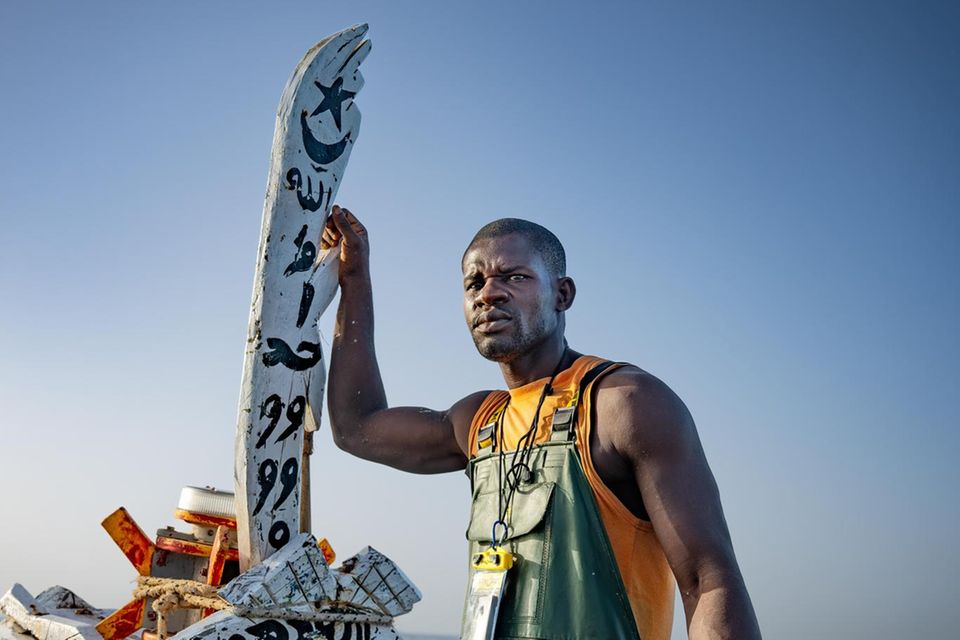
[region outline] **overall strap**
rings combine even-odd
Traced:
[[[604,361],[594,367],[584,374],[580,382],[576,393],[567,406],[557,408],[552,416],[550,441],[572,441],[575,437],[575,427],[577,423],[577,415],[581,397],[590,384],[605,371],[616,363],[612,361]]]
[[[507,407],[509,402],[509,395],[508,399],[503,402],[491,415],[487,424],[479,428],[477,435],[477,457],[480,457],[493,451],[496,439],[496,433],[498,421]]]

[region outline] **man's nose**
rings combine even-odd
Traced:
[[[486,305],[490,305],[505,301],[509,296],[502,282],[497,278],[487,278],[477,296],[477,301]]]

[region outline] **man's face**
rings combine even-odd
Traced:
[[[557,328],[560,316],[557,307],[557,277],[550,273],[540,254],[531,247],[522,235],[510,234],[480,241],[472,246],[463,259],[464,285],[464,309],[466,321],[478,351],[487,359],[500,362],[508,362],[537,346]]]

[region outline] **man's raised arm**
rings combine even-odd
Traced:
[[[357,456],[407,471],[419,473],[437,473],[463,469],[466,464],[467,434],[470,421],[486,394],[481,392],[465,397],[445,412],[413,407],[388,407],[374,347],[374,320],[369,261],[369,245],[367,231],[352,213],[335,205],[322,237],[321,248],[340,246],[339,278],[341,294],[333,340],[328,387],[328,405],[333,436],[338,447]]]

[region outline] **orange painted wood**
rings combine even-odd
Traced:
[[[146,603],[145,598],[131,601],[97,624],[96,629],[105,640],[122,640],[141,628],[144,618]]]
[[[220,586],[227,557],[230,550],[228,537],[229,529],[223,526],[218,526],[211,552],[207,569],[207,584],[214,586]],[[206,617],[214,613],[217,610],[210,608],[205,608],[200,616]]]
[[[232,529],[237,529],[237,523],[236,519],[219,516],[214,516],[192,512],[180,509],[176,509],[174,514],[176,518],[189,523],[210,526],[225,526]]]
[[[141,576],[149,575],[154,551],[154,545],[123,506],[104,519],[101,524]]]
[[[213,549],[212,545],[200,542],[191,542],[168,537],[158,536],[156,544],[156,548],[178,553],[194,556],[207,558],[211,556]],[[239,553],[237,549],[227,549],[225,559],[235,561],[239,561]]]
[[[326,538],[320,538],[317,542],[318,546],[320,549],[328,566],[332,566],[332,565],[336,558],[336,554],[332,547]]]

